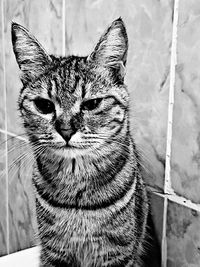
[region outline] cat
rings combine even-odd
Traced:
[[[150,211],[147,193],[141,172],[140,161],[136,146],[130,133],[129,118],[129,95],[124,80],[128,46],[128,39],[126,29],[122,18],[117,18],[108,28],[101,37],[91,54],[86,57],[75,56],[61,57],[49,55],[37,40],[22,25],[12,22],[12,41],[14,53],[21,72],[21,79],[23,86],[20,92],[18,103],[24,127],[28,136],[35,158],[34,170],[32,179],[34,190],[38,225],[41,244],[40,267],[62,266],[79,267],[125,267],[160,266],[156,259],[150,260],[152,238],[150,234],[151,229],[149,225]]]

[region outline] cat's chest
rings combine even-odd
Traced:
[[[48,232],[53,239],[57,239],[61,240],[74,241],[74,242],[89,239],[96,236],[102,228],[104,224],[106,218],[106,214],[96,212],[80,210],[70,209],[66,209],[52,208],[49,206],[44,206],[44,203],[42,203],[41,199],[38,199],[37,204],[38,222],[42,229],[42,233],[48,234]],[[43,215],[45,211],[46,216]]]
[[[65,213],[56,211],[56,217],[53,224],[45,224],[41,221],[40,223],[43,229],[40,233],[41,237],[46,236],[50,237],[48,241],[49,246],[56,246],[58,251],[72,251],[76,252],[76,250],[84,251],[96,246],[99,250],[102,245],[103,239],[102,230],[103,224],[103,220],[94,216],[89,216],[81,212],[74,211],[65,211]]]

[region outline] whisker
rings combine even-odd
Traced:
[[[11,166],[10,166],[8,171],[10,178],[13,177],[15,177],[19,169],[16,165],[17,165],[17,163],[21,165],[21,164],[23,165],[24,164],[29,166],[29,169],[31,169],[33,165],[32,163],[35,161],[35,158],[33,154],[29,155],[31,154],[27,155],[26,152],[24,155],[20,155],[20,156],[16,158],[14,162],[13,161]],[[43,152],[45,148],[43,147],[39,147],[36,152],[38,154],[39,154]],[[27,159],[24,161],[22,161],[22,159]],[[16,166],[16,170],[15,168]]]
[[[13,136],[11,136],[8,138],[5,137],[6,140],[0,143],[0,146],[4,144],[10,140],[14,138],[20,137],[23,136],[27,136],[27,134],[25,133],[21,134],[20,134]],[[27,142],[26,141],[26,140],[18,139],[21,141]],[[10,134],[6,135],[9,136],[9,135]],[[28,143],[28,138],[27,141]]]
[[[150,171],[150,168],[145,165],[148,163],[150,166],[151,164],[149,162],[148,158],[145,157],[143,152],[142,154],[141,152],[137,147],[137,151],[136,152],[138,157],[135,158],[137,162],[142,168],[145,172],[150,173],[148,174],[153,176],[153,173],[151,169]],[[128,145],[124,143],[120,142],[120,140],[114,139],[108,135],[104,134],[100,134],[102,135],[97,138],[103,140],[107,139],[117,144],[123,148],[128,154],[129,152],[129,145]],[[145,162],[146,162],[146,164],[144,163]],[[145,161],[144,160],[145,158]]]
[[[24,160],[22,159],[26,159],[30,158],[34,159],[34,156],[32,152],[30,153],[26,151],[23,151],[23,154],[21,154],[17,157],[16,157],[14,161],[12,161],[10,167],[9,165],[9,169],[12,169],[12,166],[16,164],[17,164],[17,162]]]

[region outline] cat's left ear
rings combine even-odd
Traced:
[[[91,61],[95,62],[97,66],[100,66],[107,67],[114,70],[118,74],[123,78],[125,74],[125,68],[127,59],[128,43],[128,39],[125,26],[123,21],[120,17],[114,21],[106,31],[101,37],[94,50],[88,58],[89,61]]]
[[[22,72],[22,77],[21,75],[22,82],[24,81],[31,80],[37,77],[42,74],[49,65],[51,63],[51,59],[50,57],[39,42],[37,40],[34,36],[29,33],[27,29],[20,25],[14,22],[13,21],[11,31],[12,35],[12,39],[13,49],[16,59],[17,62]]]

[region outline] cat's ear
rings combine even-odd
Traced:
[[[121,17],[112,22],[112,23],[108,29],[106,31],[101,37],[94,50],[90,56],[89,55],[88,60],[92,60],[93,61],[98,65],[110,68],[115,70],[115,74],[117,69],[118,73],[118,74],[124,77],[125,73],[125,67],[127,58],[128,44],[128,39],[125,26],[123,21]]]
[[[41,45],[36,39],[36,38],[29,33],[27,29],[18,24],[14,22],[12,22],[12,26],[11,28],[13,49],[16,59],[17,62],[22,72],[22,76],[21,77],[22,81],[30,80],[35,78],[42,74],[46,68],[47,68],[51,61],[50,57]]]

